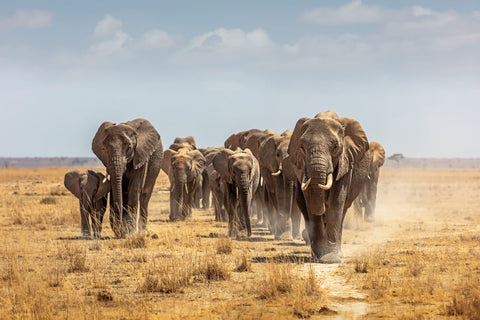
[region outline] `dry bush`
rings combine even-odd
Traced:
[[[270,262],[265,265],[264,277],[257,283],[255,289],[258,297],[262,299],[274,299],[279,297],[283,294],[290,293],[294,285],[295,278],[292,273],[293,269],[292,265],[289,263],[276,263]]]
[[[240,259],[240,263],[238,265],[234,270],[236,272],[251,272],[252,270],[252,268],[250,260],[248,259],[246,254],[244,253]]]
[[[216,242],[216,250],[218,254],[231,254],[233,249],[233,247],[232,240],[229,238],[218,238]]]
[[[327,304],[326,293],[319,287],[317,278],[313,269],[312,264],[309,263],[306,275],[302,274],[297,275],[293,289],[290,294],[293,306],[293,314],[300,318],[308,318],[316,314],[327,315],[333,315],[337,313],[326,306]]]
[[[212,254],[203,256],[201,260],[200,259],[200,264],[197,271],[195,275],[197,280],[215,281],[222,280],[227,280],[231,278],[231,270],[229,270],[227,264],[220,258],[215,255]]]
[[[81,272],[87,272],[91,269],[86,265],[86,250],[83,250],[79,249],[74,251],[69,254],[69,268],[68,266],[67,271],[68,273]]]
[[[453,295],[449,302],[445,307],[444,314],[457,317],[458,316],[464,317],[468,319],[480,319],[480,280],[478,276],[476,277],[472,277],[469,281],[465,281],[454,290]]]
[[[40,200],[40,204],[53,205],[57,204],[57,202],[55,198],[53,197],[45,197]]]
[[[183,288],[193,282],[194,269],[190,268],[193,264],[188,263],[183,259],[172,259],[174,260],[164,262],[160,265],[154,266],[146,272],[143,280],[137,288],[137,291],[142,293],[153,292],[173,293],[178,292],[182,292]]]
[[[130,249],[145,248],[147,247],[147,243],[148,239],[146,235],[142,233],[143,234],[136,234],[129,236],[127,236],[123,243],[123,247]]]

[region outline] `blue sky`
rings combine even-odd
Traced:
[[[388,155],[399,152],[412,157],[480,157],[480,144],[474,142],[480,135],[480,107],[480,3],[476,1],[335,1],[152,1],[125,2],[113,1],[0,1],[0,133],[3,138],[0,144],[0,157],[32,156],[93,156],[89,145],[98,127],[103,121],[122,122],[141,117],[149,119],[158,130],[166,147],[178,136],[194,135],[199,146],[220,146],[231,133],[251,128],[270,129],[280,132],[293,128],[298,118],[331,109],[339,114],[359,120],[371,141],[380,141],[384,146]]]

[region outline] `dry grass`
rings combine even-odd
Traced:
[[[61,319],[70,318],[123,319],[173,318],[254,319],[292,319],[331,316],[342,318],[440,319],[445,318],[478,319],[480,294],[480,217],[479,213],[480,172],[472,170],[431,170],[387,169],[382,172],[379,190],[376,222],[372,225],[361,223],[358,230],[345,230],[343,239],[344,262],[338,267],[301,262],[310,256],[309,248],[298,242],[276,241],[263,229],[254,227],[252,241],[237,241],[226,238],[227,224],[214,222],[213,210],[194,210],[192,219],[184,222],[168,222],[168,179],[161,173],[150,204],[149,229],[152,236],[137,235],[123,239],[115,239],[109,225],[108,212],[104,220],[103,240],[80,239],[80,217],[77,199],[62,187],[63,175],[72,168],[53,168],[48,169],[0,169],[0,310],[0,319]],[[362,304],[367,305],[364,309],[355,309]]]

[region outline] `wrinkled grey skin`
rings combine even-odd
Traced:
[[[373,222],[375,213],[376,202],[377,186],[380,173],[380,167],[383,166],[385,159],[385,151],[382,145],[377,142],[370,142],[369,146],[371,146],[365,156],[369,164],[368,169],[368,179],[362,188],[362,190],[355,200],[353,204],[356,219],[363,219],[367,222]],[[365,212],[363,213],[363,208]]]
[[[111,122],[104,122],[99,128],[92,142],[92,150],[107,168],[107,172],[111,177],[112,193],[110,204],[110,222],[116,237],[122,238],[137,231],[138,207],[140,203],[140,212],[138,232],[147,232],[148,204],[152,194],[155,182],[160,170],[163,158],[163,149],[160,136],[148,120],[142,119],[136,119],[125,123],[115,124]]]
[[[224,149],[219,151],[214,157],[212,162],[215,169],[220,175],[225,188],[225,205],[227,210],[229,225],[229,237],[243,238],[245,236],[249,237],[251,233],[250,217],[252,212],[252,200],[258,186],[260,177],[260,172],[258,162],[249,149],[242,150],[239,148],[235,151]]]
[[[346,211],[361,190],[361,182],[352,184],[353,180],[367,180],[368,170],[358,170],[361,174],[355,175],[355,171],[360,168],[362,158],[369,147],[366,135],[359,123],[355,120],[350,118],[339,118],[332,110],[318,114],[314,119],[302,118],[298,120],[289,145],[288,152],[296,169],[297,183],[297,203],[304,217],[313,255],[325,263],[333,263],[340,262],[340,256],[343,222]],[[329,174],[332,178],[332,185],[327,189]]]
[[[81,230],[82,236],[91,237],[91,228],[93,232],[93,237],[97,239],[102,237],[101,236],[103,217],[106,210],[108,193],[110,192],[111,188],[110,182],[102,173],[89,170],[81,174],[77,171],[72,171],[65,174],[64,181],[65,186],[79,201],[81,217]]]
[[[290,202],[294,196],[294,180],[290,181],[285,179],[283,171],[283,161],[288,155],[287,151],[290,139],[289,135],[272,134],[264,140],[259,149],[259,159],[261,175],[262,175],[265,187],[268,211],[271,213],[268,215],[276,240],[288,240],[292,239],[292,231],[290,219],[292,212]],[[295,230],[295,238],[299,238],[299,232]],[[298,220],[293,223],[297,224]]]
[[[224,149],[224,147],[209,147],[209,148],[199,150],[204,154],[206,161],[206,168],[204,172],[206,174],[206,178],[204,175],[204,182],[203,187],[205,188],[206,183],[208,182],[208,195],[204,190],[203,196],[203,200],[210,196],[210,192],[212,196],[212,204],[214,208],[215,216],[215,221],[225,222],[228,221],[226,210],[224,205],[225,201],[225,187],[223,183],[220,175],[213,166],[213,159],[216,154],[220,151]]]
[[[206,160],[200,151],[187,148],[181,148],[176,151],[168,148],[164,153],[164,159],[162,168],[168,175],[170,182],[170,221],[184,220],[191,215],[194,197],[195,193],[202,188],[202,175],[205,168],[205,164]]]
[[[268,137],[276,134],[274,131],[267,129],[263,131],[256,129],[249,129],[251,130],[244,131],[231,136],[225,143],[226,146],[233,136],[233,142],[230,148],[232,150],[236,150],[235,144],[238,139],[239,149],[249,149],[257,160],[259,160],[261,146]],[[274,234],[274,221],[272,205],[268,199],[268,195],[265,189],[264,181],[261,178],[257,191],[254,195],[253,205],[254,209],[253,211],[257,213],[257,223],[263,227],[267,227]]]
[[[296,175],[295,173],[296,169],[291,160],[289,155],[282,160],[282,173],[284,186],[286,195],[285,200],[285,210],[287,214],[291,219],[292,231],[292,237],[297,240],[301,238],[300,231],[301,218],[302,214],[297,204],[296,199],[296,194],[300,191],[296,189],[299,187],[297,181]]]

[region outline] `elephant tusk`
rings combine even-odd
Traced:
[[[273,173],[272,172],[272,176],[277,176],[281,174],[282,172],[282,171],[280,168],[277,172]]]
[[[109,176],[108,172],[105,177],[102,182],[102,183],[106,183],[108,179],[108,174]]]
[[[328,190],[332,187],[333,181],[333,175],[334,174],[330,173],[327,178],[327,183],[326,185],[318,184],[319,188],[323,189],[324,190]]]
[[[306,178],[306,176],[303,177],[303,178],[301,187],[302,191],[306,191],[306,190],[308,187],[311,181],[311,179],[310,177],[307,181]]]

